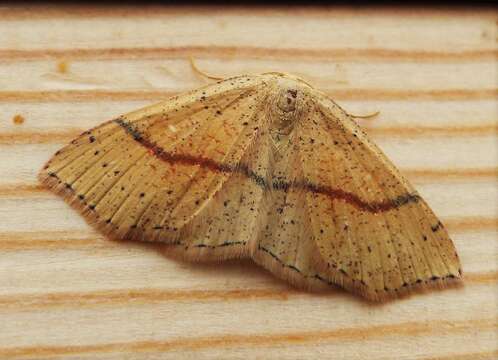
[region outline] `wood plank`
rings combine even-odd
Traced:
[[[54,17],[44,18],[42,9],[36,16],[36,21],[28,21],[24,18],[7,18],[0,29],[4,35],[0,43],[0,49],[39,49],[150,47],[190,46],[202,46],[222,44],[235,46],[239,45],[269,48],[309,48],[313,49],[334,48],[381,48],[385,49],[438,51],[456,49],[460,51],[494,49],[495,14],[491,11],[481,11],[478,16],[461,15],[466,11],[457,12],[458,21],[450,15],[440,16],[429,11],[396,10],[385,13],[381,9],[373,10],[338,11],[332,8],[324,13],[321,9],[308,11],[303,9],[283,11],[266,9],[264,16],[258,16],[261,12],[255,11],[255,16],[249,16],[243,8],[233,12],[222,12],[206,9],[169,12],[165,10],[157,14],[140,11],[135,15],[133,10],[127,12],[127,16],[121,17],[109,11],[104,16],[86,16],[82,18],[72,15],[69,28],[67,19]],[[398,26],[401,18],[404,26]],[[112,20],[112,32],[108,27]],[[9,14],[8,7],[3,13]],[[148,41],[143,41],[145,33]]]
[[[248,341],[247,345],[237,345],[230,339],[216,337],[195,339],[191,341],[152,341],[129,344],[112,343],[101,346],[89,347],[83,346],[20,348],[9,349],[5,354],[12,354],[13,358],[34,358],[41,359],[62,356],[66,359],[88,359],[97,357],[101,359],[122,359],[124,355],[132,353],[134,359],[176,359],[180,358],[193,359],[199,358],[206,359],[219,359],[225,357],[241,359],[250,357],[263,358],[272,358],[301,359],[308,356],[318,359],[328,359],[331,355],[351,359],[386,359],[386,353],[393,354],[391,358],[402,359],[449,360],[493,360],[498,355],[498,351],[491,351],[481,350],[492,348],[496,340],[493,331],[481,331],[474,336],[474,341],[468,342],[468,333],[451,333],[439,332],[435,329],[427,335],[422,335],[414,339],[411,334],[407,336],[399,335],[387,336],[380,339],[371,339],[365,334],[366,340],[359,341],[349,340],[342,336],[336,341],[332,339],[310,344],[303,345],[304,341],[284,344],[274,342],[275,337],[263,335],[263,339],[268,341]],[[329,332],[330,338],[335,338],[337,333]],[[289,334],[288,338],[296,338],[293,334]],[[240,342],[247,340],[239,336]],[[227,346],[215,345],[220,343],[227,344]]]
[[[465,360],[497,358],[498,212],[498,140],[496,11],[485,8],[300,7],[140,6],[107,6],[3,5],[0,12],[0,208],[0,359],[183,359],[308,358]],[[76,212],[37,182],[36,173],[52,154],[79,133],[106,120],[208,82],[194,73],[187,60],[195,56],[199,67],[210,73],[226,76],[275,70],[291,72],[315,84],[351,113],[364,114],[380,110],[380,117],[358,121],[411,181],[444,222],[458,250],[465,276],[464,286],[412,296],[382,304],[370,304],[336,288],[319,295],[296,290],[247,260],[213,264],[190,264],[170,258],[164,245],[109,241],[90,227]],[[12,121],[17,113],[26,119],[21,125]]]
[[[354,114],[364,114],[379,110],[381,114],[373,119],[359,119],[360,124],[369,132],[377,136],[399,137],[432,136],[442,136],[446,137],[497,134],[497,123],[496,104],[495,99],[464,101],[398,100],[385,101],[365,100],[355,101],[347,100],[339,102],[341,106]],[[95,126],[108,119],[112,119],[121,114],[153,104],[156,99],[133,101],[91,101],[74,103],[70,102],[52,102],[48,101],[20,103],[14,102],[3,102],[0,117],[0,143],[26,143],[32,138],[37,141],[36,133],[52,137],[54,142],[63,139],[68,142],[75,133]],[[12,119],[16,114],[20,114],[26,119],[22,126],[14,124]]]
[[[80,293],[102,291],[119,290],[126,295],[126,290],[139,289],[145,292],[149,291],[153,294],[156,288],[170,291],[197,290],[198,297],[217,298],[209,292],[218,291],[234,292],[244,290],[245,297],[260,297],[277,298],[297,293],[292,288],[270,276],[267,272],[254,265],[249,261],[243,261],[241,265],[235,261],[224,264],[191,264],[167,258],[167,247],[156,245],[139,245],[109,241],[90,231],[63,230],[41,231],[34,232],[6,232],[0,233],[1,262],[5,265],[0,270],[3,279],[1,283],[0,295],[8,299],[11,294],[16,301],[0,300],[3,307],[8,303],[21,306],[25,302],[19,294],[40,294],[42,300],[36,300],[43,304],[57,303],[57,297],[51,297],[56,293]],[[496,248],[494,241],[498,229],[471,232],[453,229],[451,220],[448,225],[455,244],[461,255],[468,286],[492,285],[498,281],[498,270]],[[110,303],[115,300],[107,299],[105,292],[100,298]],[[187,293],[182,296],[186,300],[195,295]],[[70,263],[68,270],[60,271]],[[232,297],[236,298],[241,295],[234,293]],[[256,290],[266,290],[262,294]],[[78,273],[78,279],[73,278]]]
[[[335,64],[334,59],[310,62],[261,59],[234,59],[230,60],[202,59],[197,61],[199,67],[209,73],[227,77],[243,74],[258,74],[271,71],[287,72],[298,76],[334,97],[334,92],[346,89],[353,91],[369,91],[378,97],[383,93],[398,91],[400,95],[409,90],[416,95],[417,91],[459,89],[470,91],[497,90],[496,77],[495,60],[480,61],[478,74],[472,71],[476,66],[476,62],[439,63],[394,62],[388,63],[351,62]],[[179,59],[138,60],[101,60],[67,61],[67,71],[61,74],[57,68],[58,61],[49,60],[1,62],[0,70],[7,75],[0,78],[2,92],[15,91],[76,90],[159,90],[177,92],[205,85],[206,81],[193,72],[187,56]],[[123,72],[129,73],[126,77],[122,76]]]

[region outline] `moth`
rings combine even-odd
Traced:
[[[418,289],[443,286],[462,281],[462,271],[455,248],[445,228],[426,203],[375,144],[371,142],[350,115],[324,94],[297,77],[274,72],[264,74],[229,78],[119,117],[85,132],[55,154],[40,172],[39,179],[81,212],[88,222],[113,239],[125,239],[169,244],[171,253],[192,261],[249,258],[291,284],[305,289],[316,290],[338,286],[371,300],[381,301]]]

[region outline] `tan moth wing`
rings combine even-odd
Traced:
[[[84,133],[52,158],[40,175],[40,179],[81,210],[88,220],[113,238],[163,242],[172,245],[171,252],[193,260],[212,260],[249,256],[279,277],[301,287],[320,289],[336,284],[373,300],[379,300],[429,285],[442,285],[461,278],[460,265],[453,245],[445,229],[422,199],[341,108],[299,79],[278,72],[256,76],[243,76],[223,81],[121,117]]]
[[[301,82],[284,77],[277,81],[272,91],[274,99],[267,112],[270,136],[272,165],[267,174],[268,188],[263,199],[266,213],[260,221],[262,230],[253,249],[253,259],[282,278],[296,285],[316,290],[335,283],[372,300],[381,300],[405,293],[416,288],[439,286],[458,281],[461,277],[460,265],[454,246],[442,224],[435,216],[425,202],[350,117],[332,101],[322,94]]]
[[[248,255],[248,239],[254,232],[241,202],[236,210],[246,217],[228,227],[227,214],[235,205],[229,200],[223,200],[227,196],[234,197],[251,189],[247,175],[247,169],[239,168],[240,159],[249,153],[261,122],[261,83],[261,77],[239,77],[226,80],[123,116],[85,132],[70,144],[56,153],[40,174],[40,180],[59,193],[76,208],[81,210],[90,223],[112,238],[162,242],[176,245],[187,257],[200,258],[213,255],[217,258]],[[255,191],[252,197],[245,197],[246,205],[256,201],[261,192]]]
[[[331,100],[317,93],[312,94],[313,110],[308,121],[302,121],[300,131],[302,140],[300,144],[305,183],[312,186],[306,198],[316,244],[327,267],[327,279],[372,299],[381,299],[403,293],[415,288],[441,286],[461,279],[461,269],[457,253],[445,228],[420,196],[378,148],[368,138],[355,122]]]

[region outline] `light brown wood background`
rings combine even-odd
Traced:
[[[498,236],[497,61],[497,13],[487,9],[453,9],[245,8],[61,8],[57,7],[15,8],[3,5],[0,9],[0,358],[71,359],[285,358],[290,359],[490,359],[498,357],[497,315],[498,311]],[[339,290],[320,295],[298,292],[246,261],[214,265],[192,265],[165,258],[160,247],[111,242],[92,230],[73,209],[38,185],[35,174],[52,153],[78,133],[105,120],[208,82],[193,73],[186,58],[194,56],[204,71],[225,76],[274,70],[294,73],[328,93],[348,111],[359,114],[381,110],[379,118],[361,121],[371,136],[412,181],[447,226],[461,256],[466,278],[464,287],[419,295],[381,305],[372,305]],[[19,113],[26,121],[18,126],[11,119]]]

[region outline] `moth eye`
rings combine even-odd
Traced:
[[[291,112],[295,111],[296,107],[296,101],[298,93],[298,91],[294,89],[286,89],[288,90],[281,91],[278,98],[277,105],[279,109],[285,112]]]

